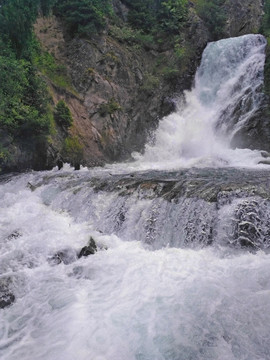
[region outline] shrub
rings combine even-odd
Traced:
[[[112,11],[111,1],[109,0],[58,0],[56,4],[56,11],[57,15],[63,17],[69,28],[71,34],[74,35],[78,34],[84,36],[88,36],[94,33],[99,32],[105,27],[106,23],[106,16],[111,15]]]
[[[106,103],[104,103],[100,105],[99,110],[99,114],[103,117],[104,117],[109,114],[110,115],[114,114],[113,113],[122,109],[119,103],[113,98],[112,98]]]
[[[141,87],[141,90],[145,92],[150,95],[159,85],[160,81],[159,78],[151,74],[147,73],[146,73],[144,77],[144,81]]]
[[[62,152],[63,158],[66,161],[70,162],[72,166],[78,167],[76,166],[81,163],[83,158],[83,148],[79,141],[78,137],[74,136],[71,136],[66,138],[64,144]]]
[[[54,116],[56,123],[64,128],[68,129],[72,124],[73,121],[71,113],[64,100],[60,100],[57,104],[55,109]]]

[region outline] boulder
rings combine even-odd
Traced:
[[[70,248],[66,248],[66,249],[61,250],[54,254],[52,257],[48,258],[48,261],[50,265],[58,265],[61,263],[67,265],[75,261],[76,261],[77,257],[76,251]]]
[[[84,257],[95,254],[97,251],[97,247],[95,242],[93,238],[91,236],[88,245],[82,248],[78,256],[78,258]]]
[[[1,278],[0,279],[0,309],[2,309],[10,305],[15,302],[15,297],[13,293],[12,293],[10,289],[10,285],[12,281],[10,277],[3,277]]]

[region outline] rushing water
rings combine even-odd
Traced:
[[[247,121],[260,106],[261,96],[259,89],[262,84],[265,40],[261,36],[251,35],[235,39],[223,40],[208,46],[197,74],[195,90],[186,94],[186,102],[180,110],[162,121],[156,135],[155,145],[148,146],[144,155],[137,155],[137,161],[132,164],[122,164],[101,169],[74,171],[67,169],[0,177],[0,301],[9,301],[10,305],[0,309],[0,358],[4,360],[236,360],[270,360],[270,172],[265,165],[256,165],[262,157],[259,151],[229,150],[229,142],[235,131]],[[79,251],[88,243],[90,236],[95,239],[98,249],[94,255],[78,258]],[[237,121],[232,115],[239,106],[239,100],[243,103]],[[195,164],[201,164],[199,168],[191,168]],[[246,165],[240,168],[229,165]],[[216,168],[205,167],[210,164]]]

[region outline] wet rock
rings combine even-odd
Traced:
[[[6,293],[1,294],[0,292],[0,309],[2,309],[10,305],[15,302],[15,297],[12,293],[8,292]]]
[[[270,159],[266,159],[266,160],[259,161],[258,165],[259,164],[270,165]]]
[[[267,158],[270,157],[270,153],[266,151],[261,151],[261,155],[263,158]]]
[[[7,239],[10,240],[18,238],[19,237],[23,235],[17,230],[16,230],[13,232],[9,235],[8,235]]]
[[[75,261],[76,261],[77,257],[76,251],[70,248],[67,248],[59,251],[51,257],[47,259],[50,265],[58,265],[61,263],[67,265]]]
[[[4,278],[0,278],[0,309],[2,309],[10,305],[15,302],[15,297],[14,295],[9,288],[12,281],[10,277],[2,277]]]
[[[59,170],[63,168],[63,161],[59,159],[57,160],[57,164],[58,170]]]
[[[32,185],[29,181],[27,184],[27,186],[31,191],[35,191],[36,190],[36,186]]]
[[[84,257],[95,254],[97,251],[97,247],[95,242],[93,238],[91,237],[90,236],[89,244],[81,249],[80,254],[79,252],[78,258]]]
[[[79,169],[80,171],[80,164],[79,163],[75,163],[74,166],[74,170],[78,171]]]

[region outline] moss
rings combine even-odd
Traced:
[[[120,61],[116,54],[113,52],[108,52],[104,55],[104,59],[108,61],[113,61],[115,63],[119,63]]]
[[[86,74],[90,76],[94,76],[96,72],[94,68],[89,67],[85,72]]]
[[[63,65],[58,63],[53,55],[48,52],[43,50],[38,42],[36,40],[35,45],[35,49],[33,57],[33,63],[44,76],[48,77],[53,84],[58,87],[64,89],[68,90],[75,95],[77,95],[77,93],[73,87],[70,79],[67,73],[66,67]]]

